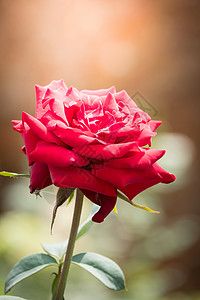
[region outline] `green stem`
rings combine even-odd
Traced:
[[[65,257],[59,282],[55,298],[54,300],[61,300],[65,299],[63,297],[67,280],[70,266],[72,258],[74,248],[77,234],[80,221],[80,219],[82,208],[83,200],[83,196],[82,192],[78,189],[77,188],[76,196],[76,200],[75,205],[74,212],[71,229],[68,245]]]

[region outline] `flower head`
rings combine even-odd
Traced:
[[[175,180],[175,176],[162,169],[156,162],[165,154],[164,150],[151,149],[151,138],[156,135],[155,131],[162,121],[152,121],[150,116],[139,108],[124,90],[120,92],[116,92],[115,88],[96,90],[83,90],[79,92],[76,88],[67,88],[62,80],[54,81],[44,87],[36,86],[36,116],[34,117],[24,112],[22,114],[22,121],[13,121],[14,129],[22,134],[25,145],[22,150],[27,156],[29,163],[31,176],[30,185],[31,194],[52,184],[62,188],[79,188],[93,202],[102,206],[93,218],[94,222],[102,222],[115,206],[117,198],[117,190],[121,191],[131,200],[140,192],[158,183],[169,183]]]

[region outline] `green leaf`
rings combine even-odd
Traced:
[[[56,266],[58,265],[56,260],[52,257],[46,254],[40,253],[35,253],[21,259],[13,268],[8,275],[5,285],[5,293],[6,293],[18,283],[24,279],[37,272],[49,266]]]
[[[92,211],[89,217],[85,220],[83,224],[81,224],[78,230],[77,237],[76,239],[78,239],[85,234],[89,230],[93,223],[92,221],[92,217],[96,214],[99,209],[99,206],[95,204],[94,203],[92,210]]]
[[[68,238],[66,241],[58,243],[51,244],[47,243],[43,243],[41,244],[43,249],[44,249],[44,251],[48,253],[51,256],[55,256],[61,261],[66,251],[68,242]]]
[[[110,289],[115,290],[121,290],[125,289],[125,280],[123,272],[117,264],[108,258],[96,253],[91,253],[87,252],[89,253],[81,253],[76,255],[72,257],[72,263],[77,265],[83,268],[89,272],[93,275],[99,280],[107,287]]]
[[[152,210],[152,209],[146,206],[138,204],[132,201],[130,201],[128,197],[127,197],[119,191],[117,191],[117,196],[121,199],[127,202],[133,206],[134,206],[140,209],[153,213],[161,213],[158,211]]]
[[[8,296],[4,295],[6,296],[0,296],[0,300],[27,300],[27,299],[19,297],[12,296]]]
[[[25,177],[29,178],[31,176],[28,174],[22,174],[14,173],[3,171],[1,171],[0,174],[1,176],[10,177],[15,177],[13,178],[21,177]]]

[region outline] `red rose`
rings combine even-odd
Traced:
[[[31,193],[52,184],[64,188],[79,188],[93,202],[102,206],[93,218],[94,222],[102,222],[114,207],[117,199],[117,189],[121,191],[131,200],[140,192],[158,183],[171,183],[176,177],[160,167],[156,161],[164,155],[165,151],[147,148],[142,146],[151,145],[151,137],[156,135],[155,131],[162,121],[152,121],[148,114],[139,109],[125,91],[117,92],[113,86],[109,89],[92,91],[86,90],[79,91],[75,88],[67,88],[62,80],[54,81],[44,87],[36,86],[37,103],[36,108],[36,118],[24,112],[22,113],[22,121],[13,121],[14,129],[22,134],[26,146],[22,148],[28,158],[31,173],[30,188]]]

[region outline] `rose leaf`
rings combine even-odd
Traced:
[[[91,253],[87,252],[89,253],[81,253],[76,255],[72,257],[72,263],[77,265],[83,268],[89,272],[93,275],[99,280],[107,287],[110,289],[115,290],[122,290],[126,289],[125,284],[125,280],[123,272],[117,264],[108,258],[96,253]]]
[[[8,293],[10,290],[12,288],[18,283],[24,279],[34,274],[47,267],[52,266],[57,266],[58,264],[56,260],[52,257],[46,254],[40,253],[36,253],[25,257],[20,260],[13,268],[8,275],[5,285],[5,293]]]

